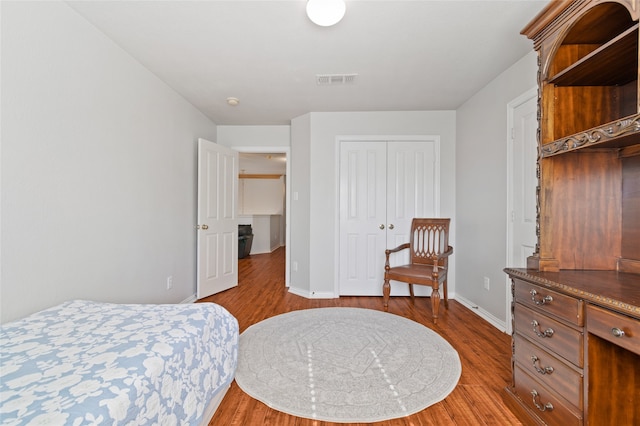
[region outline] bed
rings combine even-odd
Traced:
[[[239,330],[237,320],[221,306],[211,303],[155,305],[125,305],[76,300],[67,302],[2,326],[0,332],[0,423],[5,425],[42,424],[71,425],[102,424],[132,425],[149,424],[172,425],[192,425],[207,424],[231,383],[236,370]]]

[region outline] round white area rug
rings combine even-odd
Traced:
[[[321,308],[296,311],[269,318],[248,328],[240,337],[236,382],[244,392],[274,409],[296,416],[332,422],[373,422],[402,417],[418,412],[442,400],[455,388],[461,373],[461,364],[456,350],[433,330],[406,318],[375,310],[352,308]]]

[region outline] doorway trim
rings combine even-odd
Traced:
[[[286,158],[285,192],[285,265],[285,287],[290,287],[290,282],[290,214],[291,210],[290,199],[290,180],[291,176],[290,147],[282,146],[233,146],[230,148],[242,153],[280,153],[285,154]]]
[[[511,101],[507,105],[507,136],[506,140],[507,148],[507,162],[506,166],[507,172],[507,179],[506,186],[507,190],[506,199],[507,201],[506,206],[507,210],[506,215],[506,265],[511,266],[514,261],[511,248],[513,244],[513,223],[512,214],[514,207],[512,182],[514,177],[513,159],[513,146],[512,142],[514,138],[513,132],[514,126],[514,112],[518,107],[534,98],[537,99],[538,95],[538,87],[536,85]],[[512,315],[511,308],[512,304],[511,281],[509,277],[505,275],[505,296],[506,304],[505,331],[508,335],[512,333]]]

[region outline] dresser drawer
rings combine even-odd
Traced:
[[[530,376],[516,365],[514,369],[515,385],[515,391],[524,404],[535,413],[548,425],[570,426],[583,424],[583,416],[581,410],[577,410],[564,402],[561,398],[548,388]]]
[[[583,368],[583,355],[584,351],[583,342],[583,333],[549,317],[526,307],[516,302],[514,315],[515,327],[515,331],[525,336],[531,341],[535,342],[579,367]]]
[[[535,378],[541,383],[554,390],[577,408],[583,409],[583,374],[570,366],[567,362],[561,360],[545,350],[529,341],[522,336],[516,333],[514,336],[515,360],[519,367]]]
[[[580,300],[554,291],[549,289],[520,280],[515,280],[515,301],[546,313],[548,313],[578,326],[584,326],[584,303]]]
[[[587,331],[597,336],[613,343],[639,355],[640,355],[640,320],[636,319],[592,305],[588,305],[587,310]]]

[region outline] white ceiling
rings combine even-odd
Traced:
[[[69,5],[200,110],[218,125],[256,125],[289,124],[291,119],[309,112],[334,111],[372,111],[451,110],[458,107],[508,67],[532,50],[532,43],[518,32],[547,4],[547,0],[460,1],[410,0],[347,0],[347,10],[344,19],[333,27],[318,27],[305,16],[305,0],[273,1],[269,0],[125,1],[68,1]],[[316,74],[339,74],[358,73],[354,84],[323,86],[316,85]],[[235,108],[226,104],[227,97],[236,97],[241,101]]]

